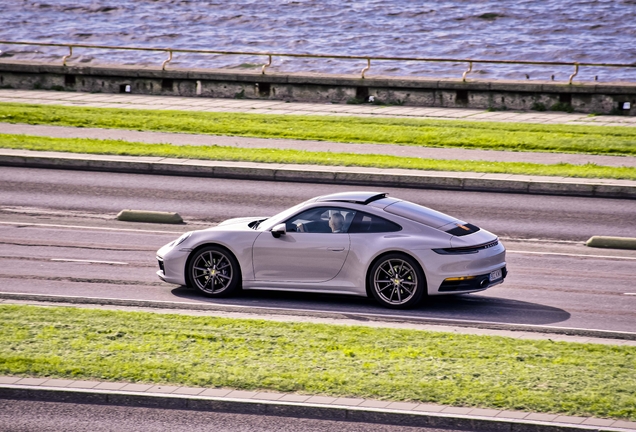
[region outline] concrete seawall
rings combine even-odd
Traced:
[[[482,81],[468,77],[466,83],[459,79],[437,79],[410,77],[368,76],[364,79],[351,75],[312,74],[306,73],[273,73],[261,74],[259,70],[238,70],[222,69],[212,70],[178,69],[162,70],[158,68],[114,65],[94,66],[71,65],[67,66],[10,60],[1,60],[0,65],[0,88],[29,89],[45,89],[105,93],[124,93],[194,97],[237,98],[302,102],[345,103],[359,103],[373,96],[376,103],[424,107],[453,107],[501,110],[565,110],[588,113],[623,115],[636,115],[636,83],[563,82],[555,81]]]

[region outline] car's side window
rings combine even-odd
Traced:
[[[394,232],[399,231],[403,228],[395,223],[378,216],[368,214],[359,211],[355,216],[348,231],[350,233],[371,233]]]
[[[320,207],[307,210],[289,219],[286,223],[286,232],[313,233],[346,233],[349,227],[354,219],[356,212],[352,210],[334,207]]]

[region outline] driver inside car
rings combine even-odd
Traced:
[[[331,229],[333,233],[339,233],[343,232],[344,218],[341,213],[333,213],[330,218],[329,221],[329,226]]]

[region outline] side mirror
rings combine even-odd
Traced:
[[[286,225],[284,222],[273,227],[271,231],[273,237],[278,238],[282,235],[286,234]]]

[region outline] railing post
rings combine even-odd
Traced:
[[[173,54],[172,50],[168,50],[169,54],[169,58],[165,60],[162,64],[162,70],[165,70],[167,63],[169,63],[172,59],[173,58]]]
[[[577,63],[575,63],[575,70],[573,74],[569,76],[569,85],[572,85],[572,81],[574,77],[578,74],[579,68],[579,64]]]
[[[170,55],[162,64],[162,70],[166,70],[167,64],[172,61],[174,52],[231,55],[268,56],[268,63],[261,66],[261,72],[264,76],[267,68],[272,66],[272,56],[287,57],[330,58],[336,59],[367,60],[367,66],[360,71],[361,79],[365,79],[366,72],[370,70],[371,58],[380,61],[388,60],[395,61],[441,62],[454,64],[469,63],[469,67],[462,75],[462,81],[466,83],[468,74],[472,72],[473,63],[496,64],[509,64],[555,66],[574,66],[574,73],[569,76],[568,84],[572,85],[574,79],[577,75],[581,66],[612,68],[636,68],[636,63],[596,63],[533,61],[517,60],[492,60],[476,58],[425,58],[368,56],[324,55],[283,53],[279,52],[243,52],[188,49],[154,48],[127,46],[112,46],[87,44],[47,43],[20,41],[10,41],[0,40],[0,44],[19,45],[30,45],[52,47],[68,47],[69,53],[62,58],[63,67],[67,67],[67,60],[73,56],[73,48],[127,50],[161,52],[166,52]],[[530,79],[530,75],[526,74],[526,79]],[[598,81],[597,75],[593,80]],[[551,79],[554,80],[554,74]]]
[[[473,63],[471,60],[469,63],[469,69],[464,72],[462,76],[462,81],[465,82],[466,82],[466,75],[472,71]]]
[[[367,65],[366,67],[362,69],[361,74],[361,79],[365,79],[365,74],[370,68],[370,58],[367,58]]]
[[[71,57],[73,53],[73,48],[71,44],[69,47],[69,54],[64,56],[62,60],[63,60],[63,66],[67,67],[66,63],[67,59]]]
[[[261,74],[265,75],[265,69],[270,66],[271,66],[272,62],[272,55],[269,55],[268,58],[268,63],[263,65],[262,67]]]

